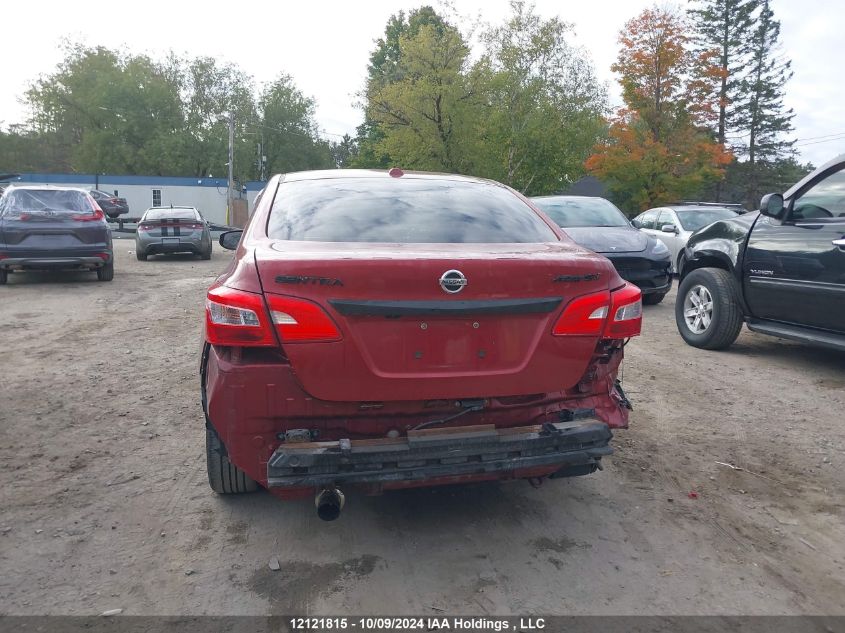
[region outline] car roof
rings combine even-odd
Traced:
[[[367,169],[331,169],[327,170],[317,170],[294,172],[279,175],[282,182],[328,179],[369,178],[391,178],[389,170]],[[502,184],[493,180],[457,174],[406,170],[402,169],[404,177],[412,177],[416,179],[445,180],[491,184],[499,186],[503,186]]]
[[[60,191],[75,191],[87,194],[90,192],[85,189],[77,187],[66,187],[50,185],[30,184],[21,184],[11,183],[5,191],[22,190]]]
[[[150,207],[146,209],[146,211],[157,210],[169,210],[188,209],[197,211],[198,209],[196,207],[183,205],[169,205],[165,206],[160,206]]]
[[[720,210],[727,210],[737,212],[738,208],[737,206],[729,205],[709,205],[669,205],[665,207],[661,207],[661,209],[668,209],[674,211],[692,210],[693,211]]]
[[[599,200],[610,201],[606,198],[597,196],[569,195],[554,195],[534,196],[529,199],[534,200],[550,200],[554,199],[569,200],[573,199],[588,200]]]

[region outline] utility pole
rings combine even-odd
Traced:
[[[234,173],[233,169],[234,157],[234,136],[235,126],[234,111],[228,112],[228,130],[229,134],[228,149],[228,181],[227,204],[226,224],[230,226],[231,217],[233,212],[234,198]]]

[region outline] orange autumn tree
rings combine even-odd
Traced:
[[[594,153],[586,162],[587,169],[606,182],[616,201],[629,210],[641,210],[694,195],[705,184],[720,177],[731,156],[724,146],[714,141],[706,126],[718,113],[718,95],[711,89],[713,76],[720,72],[711,53],[695,54],[684,18],[671,10],[657,7],[644,11],[626,24],[619,37],[620,49],[613,71],[619,73],[625,106],[619,109],[610,122],[607,140],[595,148]]]

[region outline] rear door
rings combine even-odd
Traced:
[[[743,267],[747,301],[754,316],[845,333],[845,172],[841,165],[839,171],[826,174],[789,200],[786,218],[782,223],[764,216],[757,221],[750,236]]]

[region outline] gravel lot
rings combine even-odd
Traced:
[[[547,482],[537,490],[521,482],[390,493],[380,497],[348,496],[343,517],[331,525],[317,520],[311,501],[283,503],[262,492],[238,498],[217,497],[207,486],[197,367],[205,289],[231,256],[217,247],[211,262],[184,258],[136,262],[131,239],[118,242],[115,281],[99,283],[93,274],[14,274],[0,292],[0,344],[3,349],[0,416],[0,614],[95,614],[119,608],[126,614],[371,614],[375,613],[578,614],[845,614],[845,420],[845,356],[744,332],[730,352],[707,352],[686,346],[675,331],[672,296],[646,311],[644,335],[628,346],[624,378],[635,407],[630,430],[616,433],[616,452],[603,471],[586,478]],[[272,557],[281,561],[279,572],[268,569]]]

